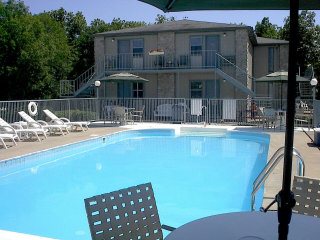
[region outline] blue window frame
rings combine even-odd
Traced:
[[[268,50],[268,72],[270,73],[274,72],[274,47],[269,47]]]
[[[191,55],[201,55],[202,51],[202,37],[200,36],[191,36],[190,39],[190,51]]]
[[[191,81],[190,84],[190,97],[193,98],[202,98],[203,94],[203,82],[201,81]]]
[[[144,51],[144,44],[143,39],[133,39],[132,42],[132,48],[133,56],[142,56]]]

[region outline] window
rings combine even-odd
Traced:
[[[133,93],[133,97],[136,98],[143,98],[144,93],[143,88],[143,83],[133,83],[132,89]]]
[[[191,81],[190,86],[190,97],[193,98],[202,98],[202,92],[203,86],[202,81]]]
[[[143,54],[144,49],[143,47],[144,43],[143,45],[143,39],[133,39],[132,42],[132,48],[133,56],[142,56]]]
[[[274,72],[274,47],[269,47],[268,50],[268,72],[270,73]]]
[[[190,49],[191,55],[201,55],[202,49],[202,37],[200,36],[194,36],[190,37]]]

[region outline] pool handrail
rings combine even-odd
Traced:
[[[284,155],[283,151],[284,151],[285,147],[280,147],[273,155],[255,180],[253,184],[253,189],[251,195],[251,210],[254,211],[255,209],[255,195],[260,188],[265,182],[268,177],[275,167],[277,166],[281,159],[283,159]],[[303,159],[301,155],[297,149],[293,147],[293,155],[297,157],[298,158],[297,165],[297,175],[302,176],[306,175],[305,174],[305,164]]]

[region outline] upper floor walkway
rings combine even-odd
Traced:
[[[186,54],[170,53],[165,53],[161,50],[157,50],[144,54],[135,54],[131,53],[108,55],[110,54],[105,55],[93,66],[74,80],[60,80],[60,97],[73,97],[81,95],[92,88],[95,80],[99,79],[111,74],[120,72],[141,73],[170,73],[189,72],[193,73],[204,72],[216,72],[223,79],[228,81],[237,88],[249,95],[253,95],[253,93],[247,86],[248,80],[253,79],[246,69],[239,68],[236,64],[236,56],[223,56],[219,53],[215,51],[199,51]]]

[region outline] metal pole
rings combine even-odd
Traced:
[[[296,92],[296,79],[297,57],[298,33],[298,28],[299,4],[299,0],[290,0],[290,32],[289,59],[288,81],[287,100],[286,125],[285,147],[285,151],[283,173],[283,179],[282,188],[276,197],[277,205],[278,203],[278,217],[279,227],[278,225],[279,240],[287,240],[292,213],[292,209],[295,205],[294,195],[291,191],[292,158],[293,153],[294,131],[295,104]]]

